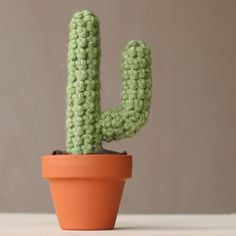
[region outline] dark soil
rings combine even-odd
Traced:
[[[90,153],[86,153],[89,154],[102,154],[106,155],[109,154],[113,155],[111,154],[118,155],[116,154],[121,155],[127,155],[127,152],[126,151],[120,152],[118,152],[102,148],[103,149]],[[52,155],[68,155],[71,154],[65,151],[58,150],[54,150],[52,153]]]

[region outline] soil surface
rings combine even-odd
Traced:
[[[106,155],[109,154],[113,155],[111,154],[118,155],[116,154],[121,155],[127,155],[127,152],[126,151],[120,152],[110,150],[106,149],[101,148],[103,149],[90,153],[86,153],[89,154],[102,154]],[[65,151],[58,150],[54,150],[52,153],[52,155],[68,155],[71,154]]]

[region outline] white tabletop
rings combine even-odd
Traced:
[[[64,231],[60,229],[57,223],[56,216],[53,214],[6,214],[0,213],[0,236],[76,236],[114,236],[127,236],[131,235],[142,236],[188,236],[236,236],[236,215],[119,215],[116,224],[115,230],[103,231]]]

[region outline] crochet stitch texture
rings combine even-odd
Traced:
[[[69,43],[68,48],[68,73],[67,96],[66,126],[67,134],[67,152],[74,154],[82,154],[94,152],[102,148],[102,141],[108,142],[132,136],[137,132],[146,121],[148,117],[150,108],[152,83],[151,76],[151,64],[150,49],[144,41],[130,41],[122,53],[122,83],[121,106],[117,109],[110,109],[106,111],[101,111],[100,98],[100,82],[99,77],[100,71],[100,60],[101,52],[100,47],[99,24],[99,19],[91,11],[85,10],[80,12],[75,13],[70,23]]]

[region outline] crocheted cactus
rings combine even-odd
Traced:
[[[130,41],[122,53],[122,76],[123,80],[122,85],[121,106],[117,109],[112,109],[105,111],[101,111],[100,98],[100,83],[99,79],[100,53],[99,19],[91,11],[86,10],[75,13],[70,23],[70,28],[68,52],[68,74],[67,97],[66,130],[67,128],[67,152],[74,154],[82,154],[95,152],[102,148],[102,141],[108,142],[125,138],[134,135],[146,121],[148,117],[151,99],[151,88],[152,84],[151,77],[151,65],[150,50],[146,43],[141,41]]]

